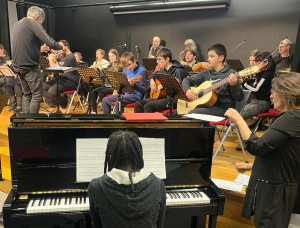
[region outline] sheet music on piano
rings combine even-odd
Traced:
[[[105,154],[108,138],[94,138],[90,139],[76,139],[76,182],[90,182],[94,178],[101,177],[104,173],[104,166]],[[139,138],[141,142],[143,147],[144,169],[155,174],[158,177],[162,179],[166,179],[165,161],[164,140],[163,138]]]

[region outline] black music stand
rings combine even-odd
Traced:
[[[154,71],[156,66],[157,66],[157,59],[153,58],[144,58],[142,59],[146,70],[149,71]]]
[[[245,69],[241,61],[242,60],[236,59],[227,59],[226,61],[229,66],[231,66],[232,69],[238,72],[239,71],[243,70]]]
[[[86,68],[88,67],[88,63],[83,61],[81,62],[77,62],[77,67]]]
[[[168,74],[155,73],[157,78],[160,82],[165,90],[166,90],[167,94],[170,98],[168,104],[169,110],[169,114],[170,116],[173,112],[173,108],[174,98],[189,101],[189,100],[185,93],[176,77]]]
[[[122,114],[121,101],[121,93],[124,92],[128,92],[134,94],[136,93],[128,81],[128,79],[124,74],[119,72],[115,72],[104,70],[103,71],[103,72],[105,76],[108,80],[111,85],[112,85],[113,89],[118,91],[118,98],[116,104],[116,113],[117,115],[121,115]]]
[[[101,78],[98,71],[94,68],[78,68],[77,70],[79,74],[82,79],[82,81],[88,83],[88,94],[90,95],[88,98],[88,107],[86,112],[87,114],[91,114],[91,108],[92,104],[91,103],[91,94],[92,82],[96,84],[102,84]]]
[[[3,76],[4,78],[4,82],[6,85],[6,78],[9,77],[16,77],[15,73],[12,70],[9,66],[0,66],[0,76]],[[6,86],[5,85],[5,95],[7,91]]]
[[[69,67],[53,66],[54,67],[50,67],[43,69],[43,72],[51,74],[53,74],[56,81],[57,94],[56,98],[57,106],[57,111],[53,114],[62,114],[60,110],[59,109],[59,97],[58,88],[58,84],[60,73],[66,73],[72,71],[77,70],[77,68]]]

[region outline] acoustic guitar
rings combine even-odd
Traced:
[[[158,79],[154,79],[154,82],[155,80],[157,90],[152,90],[151,88],[150,94],[150,98],[159,99],[165,98],[167,96],[166,91],[167,90],[164,90],[162,85],[161,84]]]
[[[197,106],[202,107],[212,107],[215,103],[217,100],[217,93],[216,89],[229,82],[228,81],[228,78],[223,79],[213,84],[209,81],[206,81],[197,87],[191,87],[190,89],[196,93],[197,97],[198,98],[190,102],[178,99],[177,108],[178,115],[179,114],[188,114],[188,112],[196,108]],[[237,73],[235,73],[235,75],[238,79],[241,78],[245,78],[251,76],[260,72],[260,71],[268,64],[263,62],[258,66],[254,66],[243,70]]]

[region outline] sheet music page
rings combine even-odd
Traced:
[[[106,147],[107,147],[108,138],[96,138],[92,139],[76,139],[76,182],[90,182],[94,178],[101,177],[104,173],[104,164]],[[166,177],[165,163],[164,138],[139,138],[141,142],[143,149],[144,169],[155,174],[158,178],[165,179]]]
[[[214,178],[211,178],[211,179],[219,188],[227,190],[235,191],[237,192],[241,192],[243,188],[243,185],[237,184],[232,181],[223,180]]]
[[[218,122],[225,119],[224,117],[215,116],[211,115],[201,114],[187,114],[182,116],[187,117],[201,120],[214,122]]]
[[[234,183],[239,184],[244,186],[248,186],[249,180],[250,178],[251,177],[245,174],[239,173],[237,177],[234,181]]]
[[[165,139],[163,138],[139,138],[141,142],[143,148],[144,168],[146,171],[151,172],[161,179],[166,179],[165,158]]]
[[[76,139],[76,178],[77,182],[90,182],[94,178],[101,177],[104,173],[104,164],[106,147],[107,147],[108,138],[95,138],[91,139]]]

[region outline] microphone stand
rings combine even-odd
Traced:
[[[119,55],[121,56],[125,51],[126,50],[126,46],[122,46],[124,47],[120,47],[118,48],[122,50],[121,51]]]
[[[138,61],[139,62],[144,66],[142,54],[141,56],[141,52],[139,48],[136,48],[136,56],[138,57],[136,57]],[[142,61],[139,61],[139,57],[141,60]]]

